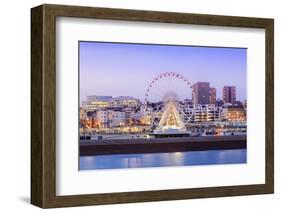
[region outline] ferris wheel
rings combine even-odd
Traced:
[[[157,76],[151,81],[146,89],[144,104],[145,109],[145,113],[150,119],[152,125],[157,124],[160,120],[161,116],[162,116],[165,109],[165,103],[172,100],[175,104],[177,111],[182,118],[185,124],[190,122],[193,115],[194,110],[190,110],[187,106],[187,102],[190,101],[191,103],[192,95],[192,83],[186,78],[182,75],[178,73],[172,72],[167,72],[161,74]]]

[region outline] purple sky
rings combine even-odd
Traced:
[[[217,98],[221,98],[222,94],[222,87],[225,85],[232,85],[236,86],[237,94],[237,100],[245,101],[246,97],[246,79],[247,71],[246,56],[247,50],[244,48],[214,48],[208,47],[178,46],[137,44],[90,42],[79,42],[80,52],[80,101],[86,100],[86,95],[132,96],[144,100],[146,89],[153,78],[162,73],[167,72],[176,72],[186,77],[191,83],[195,83],[199,81],[205,81],[210,82],[210,86],[217,88]],[[178,86],[178,91],[183,91],[181,83],[176,81],[172,83],[167,80],[162,85],[160,89],[165,87],[165,85],[173,84],[174,88]],[[189,92],[186,98],[191,98]]]

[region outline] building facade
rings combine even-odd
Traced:
[[[87,111],[92,111],[107,108],[134,107],[139,107],[141,103],[140,100],[130,96],[121,96],[117,97],[107,96],[97,96],[93,95],[91,96],[87,96],[87,100],[86,102],[82,102],[82,108]]]
[[[211,87],[209,91],[210,92],[209,96],[210,94],[209,99],[209,103],[211,104],[215,104],[216,102],[216,88]]]
[[[96,115],[97,122],[99,127],[117,127],[124,126],[125,124],[125,112],[121,111],[109,110],[101,110],[97,111],[97,117]]]
[[[208,104],[210,105],[198,105],[194,110],[194,122],[197,123],[206,122],[210,122],[219,121],[221,117],[222,108],[214,105]]]
[[[88,103],[101,101],[102,102],[109,102],[112,98],[112,96],[104,96],[90,95],[92,96],[87,96],[87,101]]]
[[[223,88],[222,95],[223,97],[222,98],[225,104],[226,103],[235,103],[236,101],[236,87],[234,86],[224,86]]]
[[[198,82],[192,86],[192,91],[193,89],[192,95],[192,99],[194,104],[209,104],[210,88],[210,83],[208,82]]]
[[[140,106],[141,103],[140,100],[137,99],[130,96],[117,96],[119,97],[115,97],[110,100],[111,107],[136,107]]]
[[[247,119],[246,109],[242,106],[244,105],[225,105],[222,112],[222,120],[232,122],[245,122]]]

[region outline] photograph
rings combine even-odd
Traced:
[[[41,208],[52,208],[177,200],[253,195],[274,193],[274,27],[274,18],[267,18],[258,14],[246,16],[240,12],[223,15],[219,15],[213,6],[210,13],[189,13],[190,9],[180,11],[167,9],[144,10],[132,7],[107,7],[43,4],[31,8],[30,39],[31,44],[30,65],[31,120],[30,173],[30,203]]]
[[[241,47],[202,46],[167,44],[129,43],[90,41],[78,41],[79,106],[78,112],[79,116],[78,140],[79,146],[79,170],[119,169],[180,166],[192,166],[234,164],[247,164],[247,48]]]

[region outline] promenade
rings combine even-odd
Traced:
[[[79,150],[80,156],[101,155],[124,154],[147,153],[175,152],[197,151],[210,150],[216,150],[239,149],[246,149],[247,145],[246,140],[246,135],[237,135],[233,136],[209,136],[195,137],[173,138],[165,138],[137,139],[100,140],[80,141]]]

